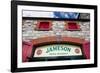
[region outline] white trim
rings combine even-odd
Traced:
[[[94,10],[90,9],[84,9],[70,8],[63,8],[53,7],[49,7],[35,6],[27,6],[19,5],[18,8],[18,17],[17,15],[18,19],[17,23],[19,24],[17,24],[18,28],[17,27],[18,31],[17,33],[18,35],[17,34],[18,40],[18,46],[17,44],[18,48],[17,47],[18,51],[17,55],[18,54],[17,60],[18,68],[33,67],[38,67],[47,66],[51,66],[66,65],[71,65],[86,64],[93,64],[94,62],[94,18],[93,20],[94,16]],[[74,60],[66,61],[54,61],[50,62],[52,61],[42,62],[29,62],[23,63],[22,60],[22,41],[21,43],[22,37],[22,27],[21,29],[22,25],[22,11],[23,9],[28,10],[41,10],[56,11],[54,10],[58,11],[62,11],[73,12],[80,12],[84,13],[82,12],[90,13],[90,21],[91,19],[90,24],[90,32],[91,30],[90,34],[90,38],[91,46],[90,44],[91,49],[90,50],[90,54],[91,58],[88,60],[76,60],[72,61]]]

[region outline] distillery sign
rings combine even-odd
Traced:
[[[62,44],[58,45],[59,44],[55,44],[53,45],[48,45],[36,48],[35,52],[34,57],[46,57],[59,56],[73,56],[82,55],[81,48],[79,46],[71,45]]]

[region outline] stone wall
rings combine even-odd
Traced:
[[[21,36],[23,36],[23,40],[26,41],[28,41],[32,39],[36,39],[41,37],[54,36],[59,35],[59,34],[63,36],[75,37],[82,38],[83,40],[83,38],[87,40],[90,40],[90,23],[88,22],[78,22],[81,28],[81,30],[79,31],[70,31],[64,30],[65,21],[52,21],[53,27],[52,25],[52,30],[48,31],[39,31],[35,30],[36,26],[36,25],[38,21],[34,20],[23,20],[22,31],[23,35]]]

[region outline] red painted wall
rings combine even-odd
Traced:
[[[32,40],[32,42],[23,42],[22,55],[22,60],[23,62],[27,62],[28,61],[28,57],[30,57],[32,52],[32,46],[33,46],[40,43],[49,42],[55,42],[56,41],[56,37],[44,37],[46,38],[41,38]],[[82,44],[82,47],[84,48],[82,48],[84,55],[87,59],[90,59],[90,42],[89,41],[85,41],[84,39],[75,38],[69,37],[63,37],[61,41],[72,42],[73,43]]]

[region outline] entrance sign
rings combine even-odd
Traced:
[[[80,47],[71,45],[49,45],[45,46],[36,48],[35,52],[34,57],[47,57],[60,56],[73,56],[82,55],[82,52]]]

